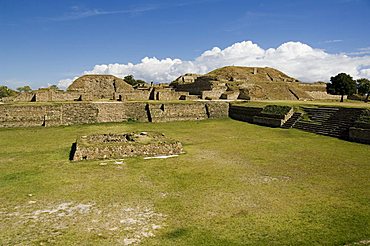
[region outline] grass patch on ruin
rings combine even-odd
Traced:
[[[343,245],[370,239],[370,192],[368,178],[370,174],[370,146],[317,135],[293,129],[288,130],[268,128],[227,119],[186,122],[160,123],[123,123],[45,128],[0,129],[0,241],[5,245],[23,244],[88,245],[108,245],[129,243],[123,239],[139,237],[143,245]],[[143,158],[126,158],[120,166],[113,161],[86,161],[75,163],[68,161],[70,148],[77,136],[102,133],[120,133],[134,131],[157,131],[182,142],[186,153],[175,158],[143,160]],[[153,229],[154,237],[144,234],[148,226]]]

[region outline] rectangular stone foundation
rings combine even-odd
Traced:
[[[108,134],[83,136],[77,139],[74,149],[72,149],[72,160],[75,161],[87,160],[104,159],[117,159],[127,157],[141,156],[150,157],[164,155],[170,155],[181,154],[183,150],[181,142],[166,138],[163,134],[154,132],[142,132],[140,133]]]

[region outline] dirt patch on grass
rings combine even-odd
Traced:
[[[274,177],[266,175],[260,175],[262,176],[257,176],[249,178],[246,179],[246,181],[254,185],[261,184],[268,184],[276,182],[288,182],[292,179],[290,177],[286,176],[280,176]]]
[[[78,235],[85,239],[94,240],[97,242],[110,242],[116,245],[135,245],[139,243],[144,239],[150,237],[154,237],[157,231],[164,226],[165,215],[155,212],[153,208],[149,206],[143,207],[136,207],[124,206],[117,204],[110,205],[102,208],[93,203],[86,204],[73,202],[65,202],[58,204],[52,204],[42,207],[35,201],[31,201],[26,206],[17,206],[12,209],[0,208],[0,236],[1,240],[4,245],[25,245],[29,244],[50,245],[64,240],[64,236],[69,237],[71,235],[75,236],[78,242]]]
[[[370,245],[370,240],[361,240],[363,241],[356,242],[349,244],[344,245],[346,246],[361,246]]]

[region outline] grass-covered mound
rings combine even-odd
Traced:
[[[370,146],[348,142],[295,130],[273,129],[227,119],[195,122],[105,124],[50,128],[0,129],[0,243],[6,245],[26,244],[85,245],[121,245],[140,242],[144,245],[343,245],[370,239],[369,177]],[[175,158],[146,160],[139,158],[109,161],[87,161],[73,164],[68,160],[70,148],[77,136],[95,134],[129,132],[134,131],[157,131],[182,142],[186,153]]]

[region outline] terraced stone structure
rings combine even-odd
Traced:
[[[291,119],[294,114],[294,111],[292,107],[288,106],[268,105],[263,108],[261,107],[249,107],[233,105],[229,109],[229,116],[234,119],[251,123],[256,124],[272,127],[281,127],[287,123]]]
[[[204,75],[192,74],[186,74],[178,78],[170,84],[178,91],[186,91],[193,95],[197,95],[203,99],[223,99],[234,100],[238,99],[255,100],[307,100],[336,98],[338,97],[326,94],[326,83],[317,83],[311,84],[305,83],[301,83],[296,79],[285,74],[277,69],[266,67],[247,67],[229,66],[214,70]]]
[[[362,143],[370,143],[370,110],[363,108],[353,108],[321,106],[300,107],[300,111],[295,112],[292,108],[284,106],[270,105],[266,106],[265,108],[259,107],[250,107],[238,105],[231,105],[229,109],[229,116],[234,119],[272,127],[279,127],[287,129],[294,128],[314,133]],[[266,111],[266,107],[272,107],[272,113]]]
[[[14,97],[2,98],[2,102],[49,102],[109,100],[118,101],[145,101],[152,100],[169,101],[184,100],[215,99],[238,100],[236,99],[251,100],[303,100],[326,99],[335,99],[340,96],[334,95],[328,95],[326,92],[326,83],[320,82],[311,84],[307,83],[301,83],[296,79],[285,74],[277,69],[266,67],[245,67],[229,66],[214,70],[204,75],[194,74],[186,74],[178,78],[170,84],[143,84],[134,88],[122,79],[111,75],[99,75],[95,74],[87,75],[78,78],[68,87],[67,91],[45,89],[41,89],[27,93],[21,93]]]
[[[183,150],[182,144],[178,141],[165,137],[164,134],[156,132],[132,132],[134,133],[112,134],[101,134],[85,136],[78,138],[71,151],[71,160],[75,161],[101,159],[117,159],[125,157],[142,156],[150,157],[154,156],[182,154]]]
[[[93,98],[102,99],[106,98],[107,99],[111,99],[115,93],[129,93],[134,90],[132,86],[127,83],[122,79],[111,75],[85,75],[78,78],[68,87],[67,92],[77,92],[83,95],[88,95]]]

